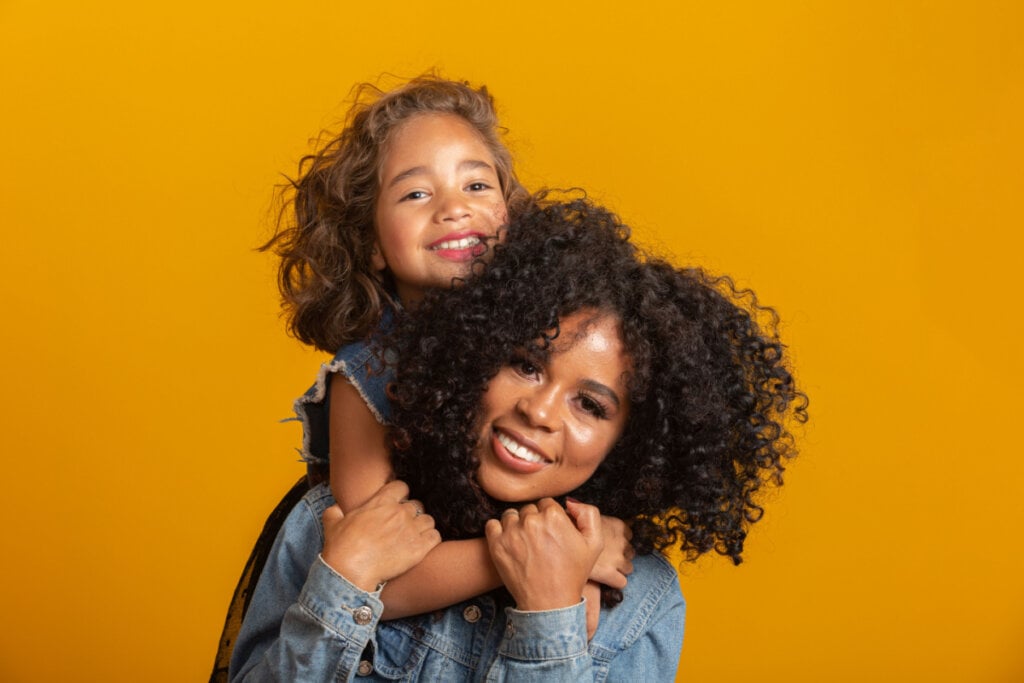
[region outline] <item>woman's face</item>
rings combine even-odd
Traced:
[[[616,318],[593,310],[583,310],[560,320],[560,336],[553,342],[546,359],[522,357],[503,367],[489,383],[482,398],[481,431],[476,453],[479,461],[477,481],[492,498],[511,503],[564,495],[588,480],[623,433],[630,408],[626,383],[631,364],[622,344]]]

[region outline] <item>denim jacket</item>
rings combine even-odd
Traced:
[[[515,610],[506,591],[495,591],[431,614],[379,623],[382,607],[378,594],[361,591],[329,567],[319,556],[323,541],[322,512],[334,502],[326,484],[313,488],[291,512],[276,540],[259,581],[234,650],[231,665],[231,681],[582,681],[669,681],[674,679],[682,643],[685,607],[674,568],[658,554],[637,557],[621,605],[601,610],[600,625],[592,640],[587,643],[584,604],[550,611],[528,612]]]

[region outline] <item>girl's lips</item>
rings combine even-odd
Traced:
[[[548,458],[533,447],[524,439],[504,430],[493,429],[491,436],[492,451],[499,462],[507,468],[520,473],[529,474],[538,472],[549,464]]]
[[[482,234],[474,232],[451,233],[428,245],[428,250],[444,259],[454,261],[469,261],[483,254],[487,248]]]

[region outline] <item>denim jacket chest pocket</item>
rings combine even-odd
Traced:
[[[482,596],[441,611],[406,619],[379,623],[375,639],[376,643],[372,672],[379,680],[410,681],[456,681],[482,679],[491,662],[482,660],[492,659],[497,656],[499,644],[505,633],[505,621],[504,608],[490,595]]]

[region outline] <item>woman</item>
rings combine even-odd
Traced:
[[[430,512],[443,538],[469,538],[486,531],[489,553],[506,588],[433,614],[377,624],[382,608],[371,583],[388,579],[393,568],[378,567],[350,581],[327,565],[340,537],[318,519],[336,509],[326,489],[314,489],[285,523],[256,592],[233,660],[233,677],[339,680],[356,675],[405,680],[668,680],[675,674],[682,638],[684,607],[675,571],[659,553],[675,546],[689,559],[713,549],[739,563],[747,528],[762,515],[756,495],[764,482],[781,483],[784,459],[793,454],[787,422],[806,419],[806,398],[796,390],[774,331],[763,332],[756,318],[776,319],[749,296],[742,306],[730,282],[642,257],[615,216],[583,201],[546,204],[515,221],[507,241],[464,287],[426,299],[396,333],[397,379],[394,389],[394,469]],[[588,644],[582,590],[601,546],[597,511],[629,521],[638,556],[618,607],[609,595],[596,632]],[[429,533],[417,508],[405,517]]]

